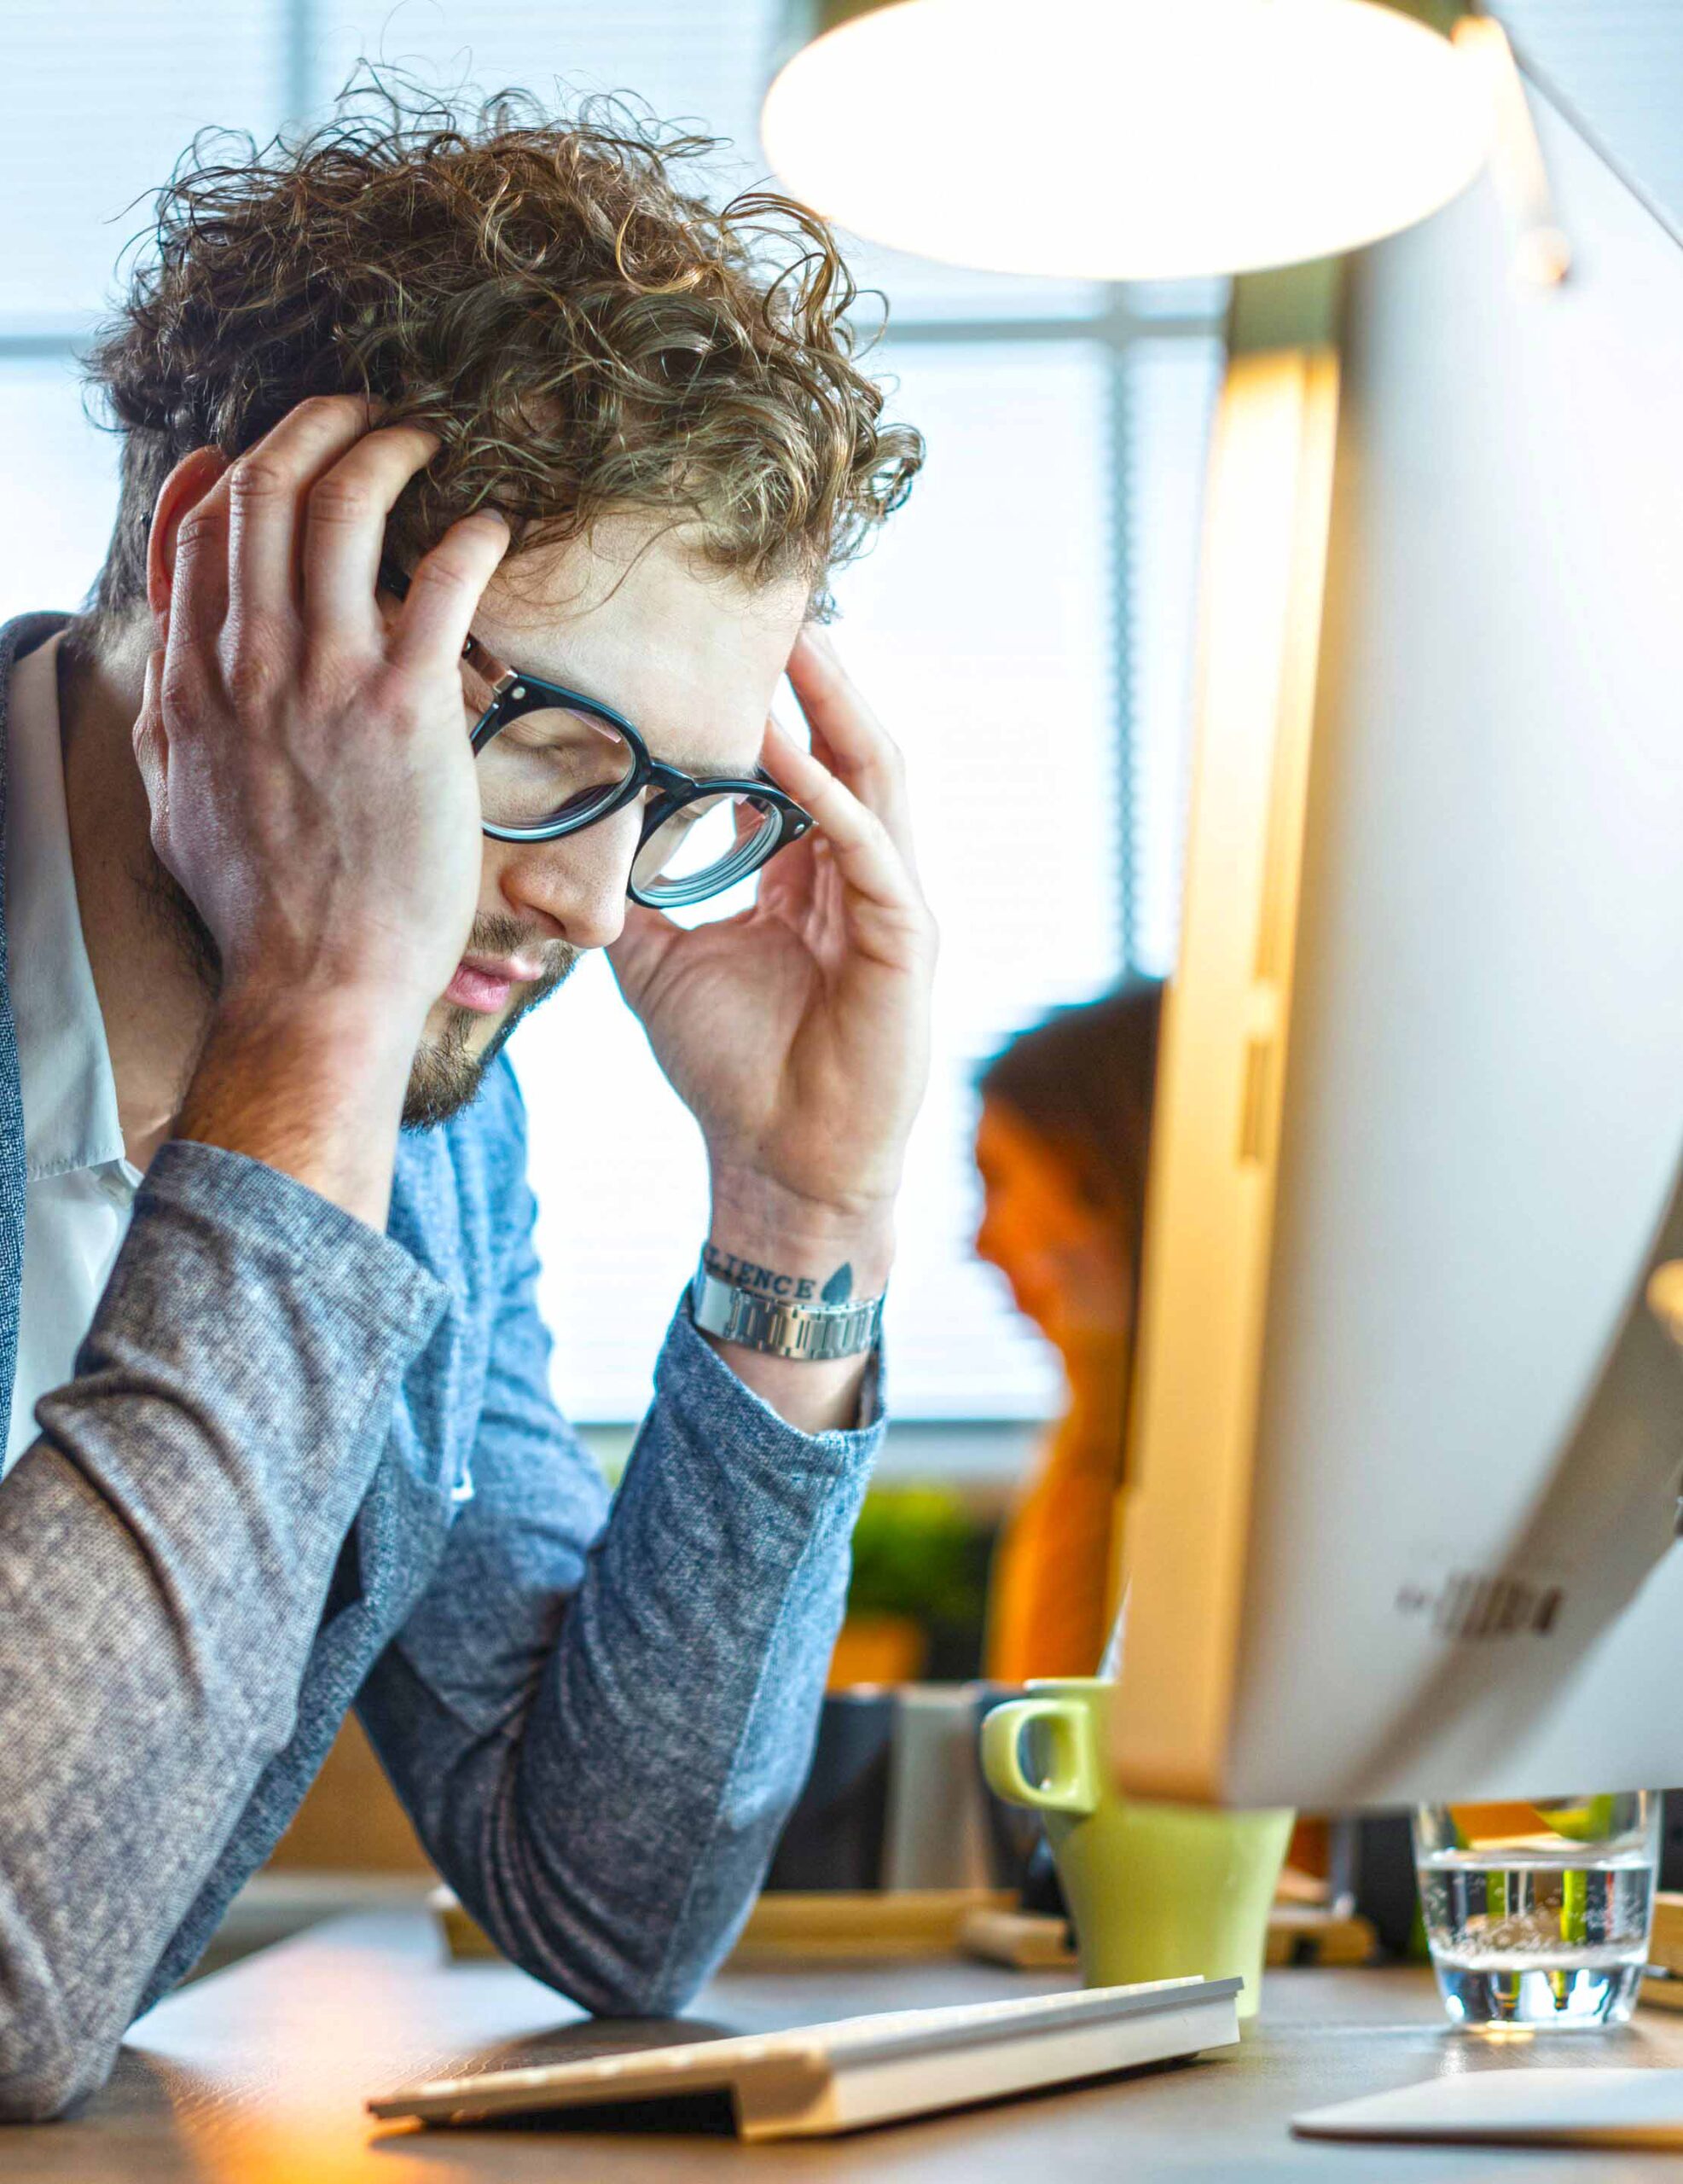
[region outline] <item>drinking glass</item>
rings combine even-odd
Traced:
[[[1416,1866],[1427,1938],[1440,1989],[1451,2019],[1470,2027],[1579,2027],[1623,2023],[1632,2012],[1646,1961],[1658,1859],[1660,1792],[1636,1791],[1498,1804],[1421,1805],[1413,1822]]]

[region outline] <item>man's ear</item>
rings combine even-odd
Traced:
[[[209,445],[194,449],[176,464],[159,490],[149,534],[148,555],[148,599],[160,644],[165,641],[176,563],[177,535],[189,511],[204,497],[229,466],[228,458]]]

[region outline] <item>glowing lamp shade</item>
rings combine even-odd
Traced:
[[[819,0],[814,37],[779,72],[766,98],[762,126],[766,154],[789,189],[844,226],[873,240],[942,261],[991,270],[1105,279],[1164,278],[1251,270],[1324,256],[1400,230],[1448,201],[1473,177],[1484,159],[1490,122],[1489,100],[1471,58],[1431,27],[1376,0]]]

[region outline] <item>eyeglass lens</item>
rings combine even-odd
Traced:
[[[691,799],[677,808],[647,837],[632,863],[632,882],[644,899],[677,905],[699,901],[724,889],[755,869],[778,839],[781,826],[775,808],[745,792],[728,791]]]
[[[483,814],[491,824],[517,829],[537,828],[565,816],[579,824],[606,807],[630,775],[636,762],[630,744],[609,723],[583,713],[558,707],[528,712],[508,723],[482,747],[477,759]]]
[[[476,759],[483,815],[488,824],[519,832],[540,830],[564,818],[577,828],[606,811],[635,770],[635,753],[626,739],[607,722],[562,706],[522,713],[484,745]],[[697,902],[720,892],[754,869],[777,840],[781,827],[775,808],[744,793],[727,792],[694,799],[677,807],[642,844],[632,867],[632,883],[647,899],[678,904]]]

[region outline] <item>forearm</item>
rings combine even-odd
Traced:
[[[267,993],[247,990],[220,1002],[174,1130],[176,1136],[241,1153],[296,1180],[378,1230],[386,1226],[405,1087],[421,1027],[372,996]]]
[[[291,1736],[299,1683],[335,1559],[378,1457],[395,1388],[443,1303],[439,1286],[398,1246],[269,1170],[195,1144],[160,1152],[71,1381],[41,1402],[42,1434],[0,1488],[0,1625],[5,1631],[0,1718],[8,1786],[0,1814],[0,2116],[49,2114],[104,2077],[139,1994],[214,1861],[264,1763]]]
[[[535,1564],[546,1554],[556,1575],[553,1524],[496,1525],[492,1487],[464,1512],[450,1548],[452,1570],[382,1661],[360,1702],[364,1717],[441,1867],[505,1949],[531,1972],[598,2011],[642,2014],[680,2008],[712,1967],[745,1914],[804,1770],[847,1581],[849,1537],[881,1430],[801,1437],[737,1384],[681,1315],[663,1352],[653,1406],[602,1536],[590,1550],[566,1604],[543,1606]],[[515,1583],[521,1554],[534,1558],[525,1583]]]
[[[800,1304],[836,1304],[876,1297],[886,1287],[895,1248],[891,1209],[877,1204],[850,1209],[815,1206],[755,1176],[715,1173],[707,1253],[713,1270],[737,1285]],[[868,1354],[827,1361],[783,1359],[707,1333],[705,1339],[740,1380],[789,1424],[807,1433],[850,1428],[861,1422],[859,1403],[870,1362]]]

